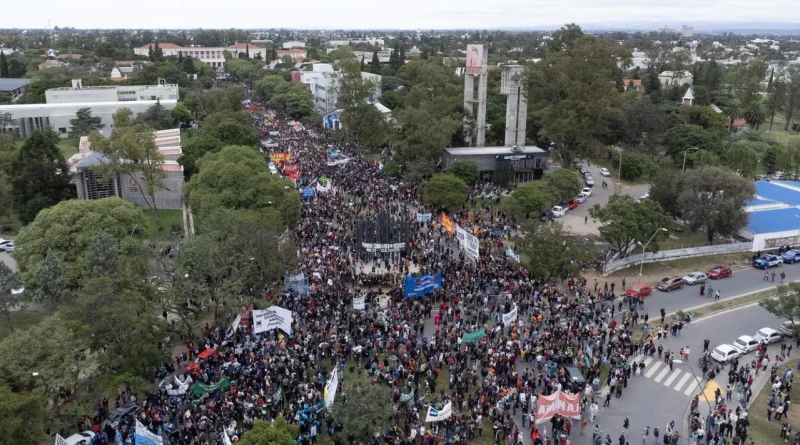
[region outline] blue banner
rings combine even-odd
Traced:
[[[337,150],[332,150],[334,151],[330,151],[329,154],[330,158],[335,159],[339,157],[339,151]]]
[[[285,278],[285,291],[293,291],[301,295],[308,295],[310,292],[310,287],[308,278],[303,275],[305,274],[301,273],[300,274],[292,276],[287,275]]]
[[[313,198],[316,194],[316,190],[315,187],[304,187],[302,190],[302,198],[306,200]]]
[[[442,288],[442,273],[441,271],[436,275],[426,275],[419,277],[408,275],[405,280],[405,287],[404,294],[405,298],[412,298],[424,296],[434,290]]]
[[[506,255],[511,258],[518,262],[520,261],[520,258],[518,254],[515,254],[515,253],[511,247],[508,247],[506,251]]]
[[[420,213],[418,213],[416,217],[416,221],[419,222],[426,222],[431,221],[432,217],[431,213],[424,214]]]

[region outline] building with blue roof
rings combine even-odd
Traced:
[[[757,251],[771,249],[789,245],[800,245],[800,182],[794,181],[759,181],[755,183],[756,192],[755,197],[747,202],[746,210],[749,214],[749,220],[747,229],[753,240],[753,250]]]

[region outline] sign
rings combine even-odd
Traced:
[[[479,255],[479,241],[477,237],[463,229],[459,225],[456,228],[456,236],[461,247],[461,248],[465,250],[468,255],[474,259],[477,259]]]
[[[519,255],[514,252],[511,247],[508,247],[506,251],[506,255],[511,258],[518,262],[520,261],[520,259]]]
[[[502,319],[505,327],[507,327],[512,323],[518,319],[518,307],[515,305],[513,309],[508,313],[502,315]]]
[[[454,231],[454,224],[452,220],[443,213],[441,215],[441,222],[442,226],[446,229],[449,234],[452,235]]]
[[[537,153],[527,153],[529,154],[507,155],[502,155],[496,156],[496,161],[511,161],[516,160],[533,159],[537,157]]]
[[[486,336],[485,329],[481,329],[475,332],[463,334],[461,339],[462,343],[476,342],[479,341]]]
[[[278,404],[281,400],[283,395],[282,392],[282,387],[280,387],[273,393],[272,398],[272,400],[274,404]]]
[[[290,162],[293,160],[293,156],[291,155],[292,154],[279,152],[280,153],[274,153],[271,155],[273,162],[277,164],[279,163]]]
[[[299,179],[301,175],[300,171],[299,166],[298,164],[290,164],[292,165],[288,165],[284,168],[284,172],[287,177],[294,180],[298,180]]]
[[[232,323],[230,327],[226,332],[226,338],[232,337],[236,332],[237,332],[242,320],[242,316],[241,314],[237,314],[237,316]]]
[[[338,158],[338,157],[340,153],[338,150],[333,150],[329,152],[329,154],[330,158],[334,159]]]
[[[338,112],[331,112],[323,117],[323,125],[325,129],[329,129],[338,130],[340,127],[340,116]]]
[[[404,249],[406,245],[405,243],[372,243],[362,242],[362,247],[368,252],[398,252]]]
[[[791,245],[795,245],[800,244],[800,236],[789,236],[791,237],[773,238],[769,239],[765,239],[764,244],[764,249],[770,249],[777,248],[782,246]]]
[[[269,331],[277,328],[288,334],[291,334],[291,326],[293,321],[292,312],[286,309],[277,306],[273,306],[265,310],[253,310],[253,318],[254,324],[253,333],[259,333]]]
[[[163,441],[161,437],[151,432],[137,419],[136,421],[135,430],[134,436],[136,445],[163,445]]]
[[[345,158],[338,159],[334,161],[331,161],[326,164],[329,166],[336,166],[345,164],[349,162],[351,158],[347,157],[343,157]]]
[[[434,290],[442,288],[442,273],[441,271],[436,275],[426,275],[417,278],[411,275],[406,276],[404,294],[405,298],[422,297]]]
[[[325,404],[326,408],[330,408],[334,404],[336,392],[337,392],[339,383],[338,370],[338,366],[335,366],[332,371],[331,375],[325,386],[324,390],[324,394]]]
[[[302,197],[305,201],[306,200],[310,199],[316,196],[316,189],[313,187],[304,187],[302,190]]]
[[[444,407],[438,410],[433,407],[434,406],[429,406],[426,416],[425,422],[433,422],[442,421],[448,419],[452,414],[452,402],[448,402]]]
[[[581,415],[580,396],[576,394],[571,396],[562,391],[557,391],[549,396],[538,395],[537,403],[536,424],[542,423],[551,419],[557,414],[566,417],[579,419]]]
[[[325,193],[331,190],[332,186],[332,182],[329,180],[327,180],[323,182],[321,177],[320,182],[318,182],[315,189],[321,193]]]
[[[466,64],[466,74],[481,74],[486,72],[486,60],[488,55],[485,51],[484,45],[471,44],[467,45]]]
[[[366,297],[362,296],[361,297],[357,297],[353,299],[353,308],[357,310],[364,310],[365,308],[365,298]]]
[[[192,391],[193,395],[198,395],[202,394],[226,389],[230,387],[231,383],[228,377],[223,377],[220,381],[212,385],[205,384],[201,382],[197,381],[194,384]]]
[[[416,217],[416,221],[419,222],[426,222],[431,221],[432,217],[432,213],[428,213],[422,214],[423,213],[418,213]]]
[[[377,296],[378,306],[381,309],[386,309],[388,306],[389,300],[389,296],[383,295],[382,295],[378,297]]]

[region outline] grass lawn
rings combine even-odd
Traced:
[[[158,232],[155,218],[152,212],[148,209],[143,209],[143,213],[147,221],[147,230],[146,235],[148,239],[155,240],[167,240],[171,239],[172,235],[171,229],[173,225],[177,225],[183,228],[183,214],[182,210],[177,210],[165,209],[159,210],[159,212],[163,227],[163,231]]]
[[[781,425],[784,420],[768,422],[766,418],[767,407],[771,389],[770,381],[767,381],[748,411],[748,417],[750,421],[749,438],[753,440],[757,445],[768,444],[778,444],[784,442],[780,439]],[[800,409],[792,402],[786,418],[788,423],[791,427],[792,435],[800,431]],[[800,385],[794,384],[790,393],[791,399],[794,401],[800,399]],[[787,365],[792,369],[796,369],[798,360],[788,360]]]
[[[38,311],[20,311],[18,312],[12,312],[12,320],[15,331],[24,330],[32,326],[37,324],[49,314]],[[6,326],[4,324],[0,330],[0,341],[10,334]]]

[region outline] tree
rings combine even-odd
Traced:
[[[631,151],[626,151],[622,154],[621,161],[621,166],[620,177],[630,180],[636,180],[652,171],[654,166],[650,157],[642,153]]]
[[[177,162],[183,166],[185,180],[188,181],[196,172],[196,162],[206,154],[220,151],[226,145],[221,141],[213,136],[205,135],[205,129],[200,136],[193,137],[187,144],[182,146],[182,153]]]
[[[766,119],[767,111],[761,103],[760,101],[753,101],[744,111],[744,116],[746,119],[749,126],[753,129],[758,130],[760,126]]]
[[[19,78],[24,77],[27,72],[26,64],[16,58],[11,57],[8,61],[9,73],[8,78]]]
[[[753,182],[738,175],[728,169],[717,167],[702,167],[686,172],[681,178],[679,187],[678,206],[684,219],[692,230],[703,230],[707,235],[708,242],[712,243],[715,236],[733,236],[746,226],[748,221],[748,215],[744,208],[746,201],[754,196],[755,190]]]
[[[102,118],[93,116],[91,108],[85,107],[87,108],[80,108],[76,113],[76,118],[70,120],[71,129],[69,133],[70,137],[78,138],[82,136],[87,136],[94,131],[102,130],[105,126],[102,122]]]
[[[537,214],[546,208],[545,197],[537,183],[526,183],[519,186],[513,191],[511,196],[515,203],[525,215],[527,219],[531,213]]]
[[[47,248],[47,252],[36,274],[38,285],[34,288],[28,287],[28,293],[33,296],[33,300],[39,303],[44,303],[54,305],[62,304],[66,302],[66,298],[68,294],[65,287],[65,282],[64,271],[60,261],[55,255],[51,248]]]
[[[703,150],[707,150],[713,153],[720,153],[722,150],[722,143],[718,134],[704,129],[700,125],[684,124],[679,124],[665,131],[661,136],[662,142],[668,155],[672,156],[676,162],[682,163],[684,152],[692,148],[697,148]]]
[[[256,146],[259,142],[259,136],[252,118],[244,111],[227,111],[215,112],[209,115],[203,120],[202,135],[219,140],[224,146],[231,145]]]
[[[238,443],[240,445],[295,445],[295,440],[299,434],[297,426],[287,423],[281,416],[273,422],[269,422],[261,420],[256,420],[253,424],[252,428],[244,433]]]
[[[132,112],[127,108],[122,108],[113,114],[114,127],[110,138],[106,138],[98,132],[91,133],[90,139],[93,150],[103,155],[107,160],[93,169],[105,180],[118,176],[125,176],[136,185],[140,192],[143,202],[149,207],[153,214],[159,231],[163,230],[163,226],[154,196],[158,191],[166,188],[164,182],[167,176],[166,172],[163,168],[165,161],[155,142],[154,129],[145,123],[134,123],[130,120]]]
[[[16,292],[22,285],[16,273],[11,270],[4,262],[0,262],[0,315],[3,319],[10,334],[14,333],[13,319],[11,315],[11,311],[17,311],[24,310],[25,304],[25,300],[22,293]]]
[[[572,169],[567,168],[563,168],[555,171],[546,176],[544,180],[552,187],[552,191],[559,202],[567,201],[575,197],[580,192],[583,187],[583,183],[578,172]]]
[[[543,62],[528,65],[525,79],[527,85],[529,109],[537,123],[539,138],[553,142],[564,164],[569,164],[578,156],[590,156],[607,142],[607,136],[613,133],[622,119],[622,98],[616,90],[614,80],[618,62],[630,60],[630,52],[615,41],[584,35],[579,27],[571,25],[554,33]]]
[[[570,276],[580,276],[582,264],[587,263],[594,260],[595,252],[593,242],[588,239],[572,235],[564,231],[563,227],[559,222],[541,223],[536,219],[523,223],[521,230],[522,236],[515,238],[515,250],[523,259],[523,263],[530,274],[545,279],[555,277],[564,279]]]
[[[367,440],[375,434],[379,434],[392,428],[393,424],[392,415],[393,411],[392,390],[382,383],[372,384],[366,377],[356,378],[338,393],[333,405],[330,409],[330,413],[334,420],[341,425],[348,435],[352,434],[358,440]]]
[[[267,162],[263,156],[251,148],[238,146],[227,146],[217,153],[207,154],[197,162],[198,171],[185,186],[185,194],[199,220],[211,215],[216,209],[237,209],[250,210],[277,215],[277,221],[283,221],[283,228],[294,228],[300,220],[300,200],[298,192],[292,183],[272,174],[269,170]]]
[[[122,199],[114,197],[95,200],[72,200],[63,202],[41,212],[32,223],[22,229],[16,240],[17,248],[14,254],[19,270],[20,275],[28,290],[34,291],[41,285],[38,274],[49,251],[57,258],[64,271],[64,286],[68,289],[76,289],[86,270],[85,262],[86,254],[101,229],[116,240],[123,257],[133,255],[147,224],[141,209]]]
[[[658,203],[650,199],[636,200],[626,195],[611,196],[608,204],[604,207],[595,204],[590,210],[591,217],[601,222],[600,232],[604,239],[610,243],[624,256],[628,254],[635,241],[645,243],[656,233],[654,240],[664,239],[667,235],[659,228],[669,228],[670,220]]]
[[[625,138],[627,142],[635,146],[644,143],[646,138],[652,137],[660,133],[663,129],[665,125],[665,112],[652,102],[649,97],[644,96],[625,109]]]
[[[9,74],[9,69],[8,62],[4,53],[0,51],[0,78],[6,78],[10,77]]]
[[[4,217],[9,218],[13,209],[13,190],[7,174],[0,170],[0,217]],[[2,162],[0,162],[0,169],[2,169]]]
[[[724,103],[721,108],[724,115],[728,118],[729,124],[729,131],[733,131],[733,127],[736,120],[745,116],[745,110],[741,103],[738,99],[731,99]]]
[[[378,55],[378,51],[376,48],[373,53],[372,58],[370,64],[370,73],[376,74],[380,74],[381,73],[381,69],[380,62]]]
[[[12,164],[11,184],[17,215],[23,224],[30,224],[41,210],[54,205],[63,200],[72,198],[75,194],[75,188],[70,182],[70,176],[68,168],[62,154],[57,145],[58,136],[49,126],[34,131],[23,144]]]
[[[800,324],[796,321],[800,315],[800,283],[791,282],[787,285],[781,285],[776,288],[776,298],[771,298],[764,300],[759,303],[765,310],[778,317],[785,319],[792,324],[792,328],[796,335],[800,332]]]
[[[97,233],[86,251],[84,263],[85,267],[84,277],[91,279],[99,278],[107,276],[113,276],[119,273],[122,267],[119,254],[119,249],[117,241],[112,235],[107,233],[101,228]]]
[[[10,444],[17,443],[39,443],[44,435],[45,427],[43,422],[46,402],[39,391],[27,392],[16,392],[3,383],[0,387],[0,443]]]
[[[477,164],[473,161],[466,161],[456,160],[448,170],[448,173],[456,176],[462,180],[467,184],[471,184],[478,180],[479,174]]]
[[[149,107],[145,112],[141,113],[136,117],[135,122],[139,124],[144,124],[155,130],[162,130],[171,129],[176,127],[176,118],[158,102],[157,103]],[[115,121],[115,126],[118,125]]]
[[[358,145],[370,149],[375,150],[387,143],[391,129],[384,116],[374,105],[365,102],[359,104],[352,108],[346,109],[341,111],[340,116],[342,122],[346,130],[350,131],[354,134],[358,135]]]
[[[177,121],[185,123],[191,122],[192,118],[191,113],[187,107],[183,103],[178,103],[175,107],[170,113],[172,118]]]
[[[466,183],[460,178],[452,174],[437,174],[432,177],[425,188],[423,199],[426,204],[438,207],[445,207],[453,209],[459,207],[466,201],[468,190]]]
[[[737,172],[746,178],[752,178],[754,175],[758,166],[759,160],[758,152],[753,147],[755,144],[745,141],[737,141],[729,144],[725,149],[724,154],[725,165],[732,170]]]
[[[785,102],[783,106],[786,120],[784,127],[784,131],[788,131],[792,122],[795,109],[800,106],[800,68],[793,66],[788,68],[788,77],[787,75]]]
[[[313,99],[313,95],[309,89],[300,83],[288,82],[281,90],[272,97],[272,102],[282,111],[294,119],[302,119],[307,117],[314,113]]]

